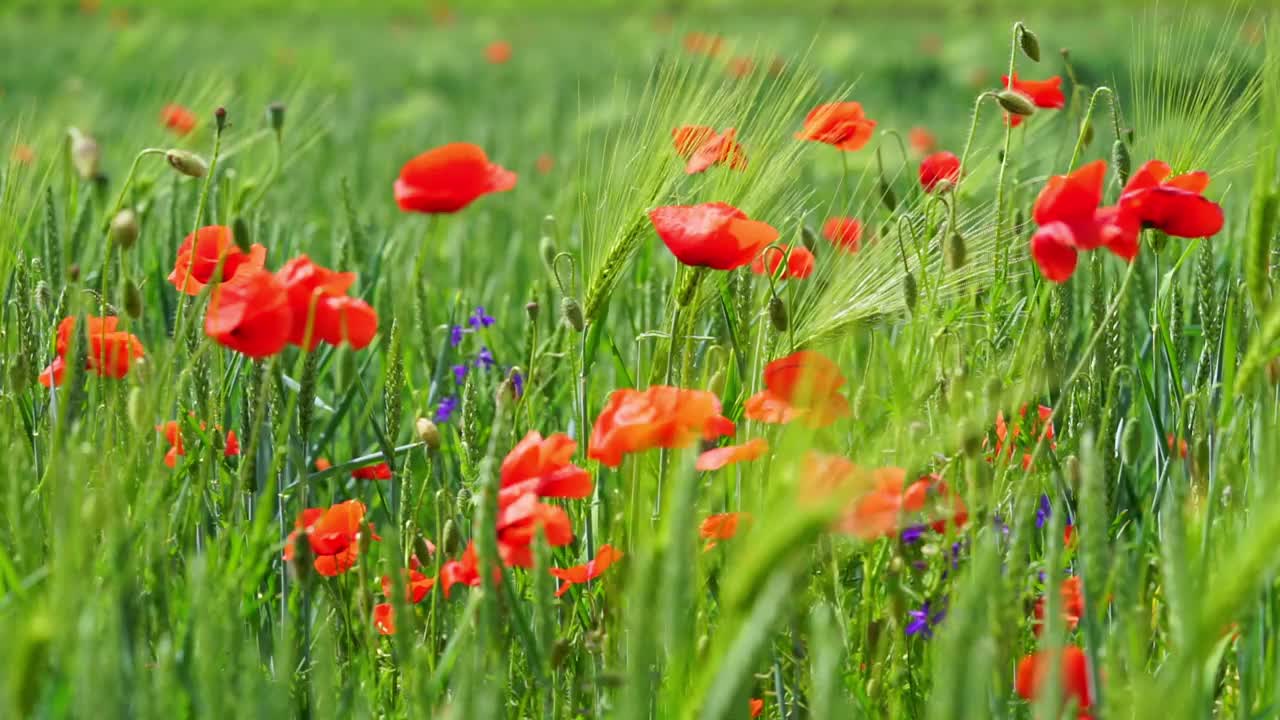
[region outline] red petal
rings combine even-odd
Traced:
[[[1062,222],[1055,222],[1042,226],[1031,238],[1031,253],[1042,274],[1051,282],[1060,283],[1065,282],[1074,273],[1078,260],[1078,251],[1072,246],[1073,240],[1070,228]]]

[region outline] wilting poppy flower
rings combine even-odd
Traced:
[[[600,576],[615,562],[623,558],[623,552],[614,549],[610,544],[605,544],[598,549],[596,557],[584,565],[579,565],[567,568],[549,568],[550,574],[563,582],[556,592],[556,597],[560,597],[568,591],[572,585],[586,583]]]
[[[860,249],[860,243],[863,230],[862,224],[859,220],[849,217],[831,217],[823,224],[822,235],[837,247],[846,252],[855,253]]]
[[[500,496],[512,499],[523,493],[530,492],[540,497],[575,498],[587,498],[591,493],[593,486],[589,472],[571,463],[578,444],[565,434],[554,434],[544,439],[541,434],[531,430],[508,454],[502,463]]]
[[[333,271],[315,264],[307,256],[303,255],[289,261],[276,273],[276,277],[285,288],[292,313],[292,322],[287,341],[301,347],[308,338],[307,349],[314,349],[321,341],[336,346],[346,340],[354,349],[362,349],[370,343],[377,331],[378,319],[376,312],[364,301],[345,294],[356,279],[355,273]]]
[[[381,635],[393,635],[395,632],[394,617],[394,610],[392,605],[388,603],[380,603],[374,606],[374,627]]]
[[[648,213],[652,223],[660,238],[676,258],[685,265],[705,267],[722,270],[729,270],[749,264],[763,249],[778,237],[778,231],[766,223],[749,219],[744,212],[725,203],[714,202],[690,206],[668,206],[656,208]]]
[[[1084,611],[1084,599],[1081,579],[1077,576],[1070,576],[1062,582],[1060,590],[1061,600],[1060,609],[1067,627],[1071,630],[1075,630]],[[1045,598],[1041,597],[1037,601],[1034,608],[1035,621],[1034,626],[1035,633],[1039,635],[1043,630],[1047,603]]]
[[[913,152],[920,156],[928,155],[934,151],[937,145],[937,139],[929,130],[923,127],[918,126],[912,128],[908,134],[908,143]]]
[[[753,698],[749,700],[750,717],[754,720],[762,714],[764,707],[764,701],[760,698]]]
[[[695,468],[700,471],[712,471],[720,469],[728,465],[757,459],[768,450],[768,442],[763,438],[756,438],[742,444],[726,446],[705,451],[698,458],[695,464]]]
[[[1054,76],[1044,80],[1038,81],[1019,79],[1015,72],[1011,81],[1009,76],[1003,74],[1001,79],[1004,87],[1024,95],[1037,107],[1043,109],[1059,109],[1065,106],[1065,96],[1061,88],[1061,76]],[[1006,112],[1006,120],[1011,126],[1016,127],[1023,121],[1023,116]]]
[[[406,585],[406,601],[416,604],[422,601],[435,584],[435,579],[426,576],[414,567],[405,570],[404,581]],[[391,597],[393,590],[393,581],[391,577],[384,575],[381,579],[381,586],[384,595]]]
[[[782,273],[781,278],[790,278],[803,279],[807,278],[813,273],[815,265],[815,258],[812,252],[800,245],[766,247],[762,253],[753,260],[751,267],[753,273],[761,275],[777,276],[784,257],[786,258],[786,268]]]
[[[857,102],[843,102],[820,105],[810,111],[806,118],[802,131],[796,135],[797,139],[819,142],[832,145],[842,150],[853,151],[860,149],[872,138],[876,122],[865,117],[861,104]]]
[[[85,369],[101,377],[117,379],[125,377],[131,368],[134,361],[144,357],[144,349],[139,339],[132,334],[118,330],[119,318],[90,316],[85,318],[87,344]],[[39,374],[39,382],[46,387],[60,386],[64,380],[67,354],[70,349],[72,335],[77,326],[77,318],[68,316],[60,322],[56,333],[55,360]]]
[[[1077,711],[1086,712],[1092,707],[1093,695],[1089,686],[1087,657],[1080,647],[1073,645],[1068,645],[1061,650],[1060,667],[1061,676],[1059,686],[1064,695],[1063,702],[1074,699]],[[1034,700],[1038,698],[1045,684],[1045,676],[1052,666],[1052,659],[1048,651],[1042,651],[1026,656],[1019,662],[1016,677],[1016,689],[1019,695],[1028,700]]]
[[[709,441],[734,432],[734,424],[722,415],[720,400],[711,392],[666,386],[652,386],[646,390],[620,389],[612,393],[596,421],[590,439],[588,456],[610,467],[621,465],[624,455],[656,448],[674,449],[687,447],[700,439]]]
[[[178,457],[185,454],[185,448],[179,423],[175,421],[169,421],[156,427],[157,431],[163,434],[170,447],[164,458],[165,465],[170,468],[176,467]],[[240,451],[239,441],[233,429],[227,432],[224,449],[224,457],[232,457],[239,455]],[[199,424],[202,430],[206,427],[203,422]]]
[[[959,181],[961,166],[959,158],[951,152],[944,151],[927,156],[921,163],[919,169],[919,177],[921,185],[926,193],[932,193],[939,184],[945,181],[953,185]]]
[[[721,133],[716,133],[713,128],[702,126],[683,126],[672,130],[673,143],[679,155],[687,159],[686,174],[697,174],[716,164],[725,164],[736,170],[743,170],[746,166],[746,157],[741,147],[736,141],[736,129],[728,128]]]
[[[847,399],[837,391],[846,382],[835,363],[820,353],[812,351],[800,351],[767,364],[763,374],[765,389],[749,398],[745,405],[745,417],[767,423],[785,424],[797,419],[812,427],[824,427],[850,414],[850,407]]]
[[[684,36],[683,41],[684,46],[687,51],[694,54],[701,54],[709,57],[713,57],[720,53],[723,42],[722,38],[716,35],[706,34],[699,32],[689,32]]]
[[[732,539],[737,533],[740,523],[750,522],[751,514],[743,512],[730,512],[710,515],[701,523],[699,531],[700,537],[709,541],[704,547],[704,553],[714,548],[718,541]]]
[[[1039,227],[1031,240],[1031,254],[1042,274],[1049,280],[1056,283],[1064,282],[1074,273],[1078,260],[1078,252],[1104,247],[1129,262],[1137,255],[1139,227],[1136,220],[1121,207],[1099,207],[1106,170],[1106,162],[1099,160],[1083,166],[1071,174],[1050,177],[1033,207],[1033,217]]]
[[[184,136],[190,133],[197,124],[197,119],[194,113],[186,107],[176,104],[167,104],[161,110],[161,121],[164,126],[179,136]]]
[[[486,60],[491,64],[503,64],[509,61],[512,55],[512,48],[509,42],[503,41],[494,41],[487,46],[485,52]]]
[[[220,284],[214,289],[205,320],[205,333],[219,344],[253,358],[273,356],[285,347],[294,318],[285,288],[272,273],[264,270],[255,270],[237,276],[235,281]]]
[[[199,295],[207,284],[224,282],[233,279],[242,272],[247,274],[263,268],[267,249],[259,244],[252,245],[249,253],[242,252],[234,242],[231,227],[216,225],[203,227],[186,237],[179,248],[173,270],[168,277],[169,282],[179,291],[192,296]],[[215,276],[220,260],[222,270]]]
[[[1224,218],[1222,207],[1201,195],[1211,179],[1205,171],[1192,172],[1170,178],[1171,170],[1168,164],[1158,160],[1153,160],[1146,163],[1132,175],[1122,192],[1119,203],[1122,210],[1132,216],[1145,228],[1155,228],[1171,236],[1187,238],[1201,238],[1215,235],[1223,228]]]
[[[385,462],[381,462],[373,465],[362,467],[352,471],[351,475],[354,479],[373,480],[388,480],[392,478],[392,471],[389,465]]]
[[[483,149],[471,143],[450,143],[425,152],[411,159],[402,169],[394,187],[395,198],[401,210],[425,213],[454,213],[466,207],[480,197],[492,193],[509,191],[516,186],[517,175],[489,161]]]

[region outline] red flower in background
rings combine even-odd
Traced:
[[[863,230],[862,224],[859,220],[849,217],[831,217],[824,223],[822,232],[823,236],[843,251],[855,254],[860,248],[860,243]]]
[[[717,542],[730,539],[736,536],[741,523],[751,522],[752,517],[749,513],[741,512],[730,512],[710,515],[701,523],[699,531],[700,537],[708,541],[704,547],[704,552],[711,550],[716,546]]]
[[[1093,702],[1093,695],[1090,689],[1088,675],[1088,663],[1085,653],[1077,646],[1069,645],[1063,648],[1060,660],[1060,670],[1061,674],[1059,686],[1063,694],[1063,701],[1074,700],[1082,720],[1089,717],[1087,713]],[[1052,666],[1052,659],[1047,651],[1042,651],[1024,657],[1018,664],[1016,678],[1016,689],[1019,695],[1028,700],[1036,700],[1044,689],[1045,677]]]
[[[533,565],[532,543],[538,531],[544,533],[548,545],[555,547],[566,545],[573,540],[572,526],[566,511],[561,507],[540,502],[540,497],[533,493],[525,493],[503,502],[501,496],[496,525],[499,555],[506,566],[529,567]]]
[[[1084,599],[1082,582],[1079,576],[1070,576],[1063,581],[1060,588],[1061,602],[1060,607],[1066,626],[1071,630],[1075,630],[1084,611]],[[1045,598],[1041,597],[1037,601],[1034,608],[1034,631],[1037,636],[1043,631],[1047,604]]]
[[[750,717],[753,719],[757,718],[762,714],[764,707],[764,701],[760,698],[752,698],[749,702]]]
[[[815,265],[815,256],[806,248],[799,245],[789,246],[774,246],[766,247],[763,252],[752,261],[751,269],[754,274],[776,276],[785,256],[786,267],[782,274],[783,278],[806,279],[813,273]]]
[[[686,174],[697,174],[716,164],[726,164],[736,171],[746,168],[746,157],[741,147],[736,141],[736,128],[727,128],[721,133],[716,133],[713,127],[701,126],[682,126],[672,130],[673,144],[679,156],[688,160],[685,170]]]
[[[1033,217],[1039,227],[1031,240],[1031,253],[1042,274],[1053,283],[1065,282],[1074,272],[1078,261],[1078,252],[1104,247],[1129,262],[1137,255],[1139,224],[1121,207],[1100,207],[1106,162],[1099,160],[1083,166],[1071,174],[1050,177],[1033,207]]]
[[[589,472],[571,463],[578,444],[565,434],[554,434],[546,438],[536,431],[530,431],[508,454],[502,463],[500,498],[514,499],[525,493],[532,493],[540,497],[574,498],[579,499],[590,496],[593,486]]]
[[[723,40],[718,35],[706,34],[699,32],[689,32],[684,36],[683,41],[684,46],[687,51],[694,54],[701,54],[709,57],[713,57],[719,54],[723,44]]]
[[[374,606],[374,627],[381,635],[393,635],[395,632],[394,617],[394,610],[392,605],[388,603],[380,603]]]
[[[1223,227],[1224,215],[1221,207],[1201,194],[1210,182],[1209,175],[1202,170],[1169,178],[1172,169],[1164,161],[1153,160],[1146,163],[1134,173],[1122,191],[1119,203],[1121,210],[1130,215],[1144,228],[1154,228],[1172,236],[1187,238],[1201,238],[1216,235]]]
[[[395,198],[401,210],[425,213],[454,213],[466,207],[478,198],[491,193],[508,191],[516,186],[517,175],[490,161],[482,148],[470,143],[450,143],[425,152],[411,159],[402,169],[394,187]]]
[[[676,449],[688,447],[700,439],[709,441],[734,432],[734,424],[722,415],[720,402],[712,392],[658,385],[645,390],[623,389],[613,391],[595,423],[590,439],[588,456],[610,467],[618,467],[625,455],[656,448]]]
[[[1042,438],[1049,441],[1050,449],[1056,449],[1055,430],[1051,419],[1053,412],[1052,408],[1040,404],[1029,425],[1026,421],[1028,406],[1024,403],[1020,408],[1014,425],[1011,429],[1002,410],[997,411],[995,423],[995,435],[996,439],[994,453],[988,460],[992,461],[1002,457],[1012,461],[1016,447],[1021,446],[1028,450],[1034,449]],[[1032,452],[1024,452],[1020,463],[1024,470],[1030,470],[1033,460]],[[987,442],[984,438],[984,448]]]
[[[435,585],[435,579],[424,575],[414,566],[403,571],[406,596],[406,601],[415,604],[421,602]],[[393,594],[393,579],[385,574],[381,579],[381,585],[383,594],[389,597]]]
[[[365,506],[356,499],[334,504],[328,509],[310,508],[303,511],[286,541],[283,556],[286,561],[293,561],[295,554],[294,542],[299,534],[305,534],[312,552],[315,556],[314,566],[317,572],[326,576],[335,576],[345,572],[354,565],[358,555],[361,532],[364,526]]]
[[[842,102],[820,105],[810,111],[806,118],[802,131],[796,135],[797,139],[825,143],[846,151],[855,151],[864,146],[872,137],[876,122],[865,117],[861,104],[857,102]]]
[[[440,584],[446,599],[450,597],[451,588],[457,584],[461,584],[472,587],[478,587],[481,579],[479,574],[478,565],[474,542],[469,542],[459,560],[446,562],[440,569]],[[501,578],[500,572],[495,568],[495,582]]]
[[[960,497],[950,489],[946,482],[934,474],[925,476],[906,486],[906,472],[903,468],[885,467],[871,472],[871,490],[855,501],[840,523],[841,530],[866,540],[870,540],[898,533],[902,528],[902,523],[908,514],[917,514],[928,511],[930,505],[939,500],[944,507],[939,513],[926,513],[937,518],[930,525],[937,533],[945,532],[948,520],[958,528],[967,523],[967,509]]]
[[[1009,76],[1002,75],[1002,83],[1005,88],[1010,89],[1025,96],[1037,107],[1043,109],[1059,109],[1065,106],[1065,96],[1061,88],[1062,77],[1058,76],[1053,76],[1047,79],[1038,81],[1020,79],[1015,72],[1011,80]],[[1006,121],[1013,127],[1020,125],[1023,120],[1022,116],[1006,112]]]
[[[186,454],[180,424],[176,421],[169,421],[156,427],[157,431],[163,434],[170,447],[164,458],[165,465],[170,468],[176,467],[178,457]],[[236,433],[232,430],[227,432],[224,449],[224,457],[232,457],[239,455],[240,447]],[[201,422],[199,426],[201,430],[205,430],[206,424]]]
[[[186,107],[176,104],[167,104],[161,110],[161,123],[178,136],[184,136],[190,133],[197,125],[197,119],[194,113]]]
[[[714,202],[690,206],[668,206],[656,208],[648,213],[652,223],[660,238],[676,258],[685,265],[705,267],[722,270],[729,270],[749,264],[763,249],[778,237],[778,231],[766,223],[749,219],[744,212],[725,203]]]
[[[562,596],[575,584],[584,584],[600,576],[614,563],[623,557],[623,552],[614,549],[610,544],[605,544],[598,549],[596,557],[585,564],[562,569],[558,568],[549,568],[550,574],[563,582],[556,592],[556,597]]]
[[[913,152],[921,156],[927,155],[933,152],[937,146],[937,138],[926,128],[918,126],[911,128],[908,134],[908,143]]]
[[[505,41],[494,41],[487,46],[485,52],[486,61],[492,64],[504,64],[510,60],[512,55],[512,47],[510,43]]]
[[[740,79],[747,77],[756,69],[756,63],[754,59],[748,56],[739,56],[730,60],[725,70],[733,77]]]
[[[252,244],[249,254],[242,252],[234,242],[231,227],[215,225],[204,227],[187,236],[179,247],[173,270],[168,277],[169,282],[179,291],[195,297],[210,283],[222,283],[233,279],[242,273],[249,274],[264,267],[266,248],[259,244]],[[221,271],[217,271],[221,261]]]
[[[698,458],[695,464],[695,468],[700,471],[714,471],[732,464],[754,460],[758,458],[768,450],[768,442],[763,438],[756,438],[742,444],[715,448],[703,452]]]
[[[825,427],[850,414],[850,407],[847,399],[837,391],[846,383],[837,365],[822,354],[812,351],[800,351],[767,364],[763,374],[764,390],[750,397],[745,404],[745,417],[767,423],[785,424],[799,419],[810,427]]]
[[[294,318],[285,288],[272,273],[260,269],[238,275],[235,281],[220,284],[213,291],[205,320],[205,333],[223,346],[252,358],[268,357],[281,351],[287,343]]]
[[[144,357],[145,351],[139,339],[132,334],[118,330],[119,319],[115,317],[103,317],[89,316],[84,319],[87,343],[85,369],[99,376],[120,379],[127,375],[134,361]],[[66,356],[70,348],[71,338],[78,324],[76,317],[67,317],[60,322],[56,332],[55,359],[39,375],[39,382],[46,387],[60,386],[64,381],[66,365]]]
[[[539,174],[544,175],[550,174],[554,168],[555,164],[555,160],[553,156],[544,152],[536,159],[535,168]]]
[[[932,193],[941,182],[945,181],[953,185],[957,183],[960,177],[961,165],[959,158],[951,152],[944,151],[927,156],[921,163],[919,169],[919,178],[921,186],[926,193]]]
[[[369,480],[390,480],[392,477],[392,471],[387,462],[382,462],[373,465],[362,467],[352,471],[351,475],[354,479]]]
[[[292,323],[287,341],[302,348],[308,336],[308,324],[312,325],[306,349],[314,349],[321,341],[336,346],[346,340],[354,349],[362,349],[370,343],[377,331],[378,319],[376,312],[365,301],[350,297],[346,293],[357,277],[355,273],[333,271],[315,264],[307,256],[303,255],[289,261],[275,274],[286,291],[292,312]]]

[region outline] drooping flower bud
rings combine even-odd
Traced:
[[[773,328],[779,332],[787,332],[789,325],[789,319],[786,307],[782,300],[775,295],[771,298],[768,308],[770,318]]]
[[[1003,109],[1012,114],[1023,116],[1029,116],[1033,115],[1035,111],[1035,107],[1031,100],[1025,95],[1014,90],[1009,89],[1005,89],[996,93],[996,99]]]
[[[215,122],[215,126],[218,133],[220,133],[225,130],[227,112],[225,108],[220,106],[214,111]]]
[[[1142,444],[1141,428],[1137,422],[1129,420],[1126,424],[1122,437],[1121,446],[1121,456],[1124,461],[1128,463],[1138,462],[1141,458]]]
[[[882,174],[878,179],[878,189],[881,201],[891,214],[896,211],[896,195],[892,187]]]
[[[415,429],[420,440],[433,450],[439,449],[441,442],[441,438],[439,430],[436,424],[430,419],[426,417],[420,417],[416,420]]]
[[[71,155],[73,164],[80,177],[85,180],[90,180],[96,177],[99,171],[100,151],[98,144],[94,139],[77,128],[73,127],[68,129],[71,145]]]
[[[426,539],[422,535],[417,535],[414,539],[413,544],[414,550],[414,554],[420,564],[426,566],[430,561],[430,557],[433,553],[433,549]]]
[[[904,276],[903,281],[903,285],[904,301],[909,312],[914,313],[918,298],[918,288],[916,280],[914,276],[911,272],[907,271]]]
[[[285,105],[281,102],[277,101],[268,105],[267,112],[267,116],[269,124],[273,131],[278,134],[281,133],[285,119]]]
[[[248,223],[243,216],[237,216],[234,220],[232,226],[232,238],[238,249],[242,252],[248,254],[252,252],[251,234]]]
[[[129,317],[136,319],[141,318],[143,307],[143,301],[141,291],[132,280],[128,280],[123,283],[123,302],[125,310]]]
[[[949,234],[949,238],[944,252],[947,265],[949,269],[955,270],[964,266],[967,261],[967,249],[963,236],[957,231],[953,231]]]
[[[1082,123],[1080,134],[1082,141],[1082,145],[1086,146],[1090,145],[1094,136],[1094,131],[1092,122],[1087,117]]]
[[[815,231],[806,224],[801,226],[801,237],[803,245],[812,253],[817,249],[818,241],[818,237]]]
[[[585,327],[585,321],[581,307],[576,299],[570,296],[566,296],[562,299],[561,308],[562,317],[567,324],[575,330],[579,332],[583,331]]]
[[[199,178],[204,176],[208,170],[208,164],[204,159],[194,153],[178,149],[170,149],[165,154],[167,162],[177,171],[187,176]]]
[[[1125,185],[1128,181],[1131,169],[1131,158],[1126,144],[1121,139],[1117,139],[1113,144],[1112,153],[1112,162],[1116,169],[1118,179],[1121,186]]]
[[[110,223],[109,236],[112,243],[124,250],[131,248],[137,240],[139,233],[139,225],[136,213],[132,209],[126,208],[117,213]]]
[[[1040,47],[1037,36],[1029,29],[1024,26],[1020,26],[1019,41],[1020,46],[1024,54],[1030,59],[1035,62],[1039,62],[1041,58]]]
[[[536,322],[540,311],[540,304],[535,300],[530,300],[525,307],[526,313],[531,323]]]

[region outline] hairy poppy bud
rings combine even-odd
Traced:
[[[432,549],[425,538],[418,534],[413,540],[414,553],[419,563],[424,566],[428,564],[430,557],[433,553]]]
[[[1078,457],[1074,455],[1070,455],[1064,460],[1065,475],[1070,487],[1074,490],[1078,491],[1081,486],[1081,482],[1082,476],[1080,463]]]
[[[918,295],[918,289],[916,280],[911,272],[907,271],[904,276],[903,284],[904,301],[909,311],[913,313],[917,303]]]
[[[1083,146],[1088,146],[1092,142],[1094,135],[1094,130],[1091,120],[1086,118],[1082,123],[1080,134]]]
[[[1019,36],[1019,44],[1024,54],[1030,59],[1035,62],[1039,62],[1041,58],[1040,47],[1037,36],[1030,30],[1024,26],[1021,26]]]
[[[89,180],[95,178],[98,174],[100,155],[100,150],[97,141],[73,126],[68,131],[71,144],[71,156],[74,167],[82,179]]]
[[[1120,185],[1122,186],[1128,182],[1131,168],[1131,160],[1128,148],[1122,139],[1116,139],[1113,145],[1112,152],[1112,162],[1116,169]]]
[[[269,104],[267,110],[267,116],[269,124],[273,131],[279,134],[282,130],[285,119],[285,105],[278,101]]]
[[[110,223],[109,232],[109,237],[114,244],[122,249],[128,249],[133,246],[139,236],[139,226],[136,213],[131,209],[126,208],[117,213]]]
[[[1031,100],[1025,95],[1019,92],[1009,89],[1005,89],[996,93],[996,98],[1001,107],[1010,113],[1022,116],[1029,116],[1033,115],[1035,111],[1035,107]]]
[[[72,263],[67,267],[66,274],[68,281],[72,282],[76,282],[80,279],[81,270],[78,263]]]
[[[773,296],[769,302],[768,311],[772,325],[777,332],[787,332],[789,325],[789,320],[786,307],[780,297]]]
[[[725,386],[726,378],[724,370],[720,369],[715,372],[711,377],[708,383],[708,390],[718,396],[722,395]]]
[[[550,272],[555,275],[555,257],[557,253],[557,249],[554,238],[555,230],[555,221],[554,216],[548,215],[544,217],[542,225],[542,232],[539,243],[539,252],[544,263]]]
[[[961,234],[957,231],[952,231],[949,236],[949,240],[944,251],[947,267],[953,270],[958,269],[964,266],[967,261],[967,251],[965,242]]]
[[[295,539],[292,559],[291,563],[294,576],[300,583],[305,584],[310,577],[313,567],[313,553],[309,540],[301,535]]]
[[[530,322],[536,322],[541,307],[537,301],[532,300],[526,304],[525,309]]]
[[[452,554],[458,549],[459,544],[459,540],[457,529],[453,520],[449,519],[445,523],[440,536],[440,550],[447,555]]]
[[[561,307],[562,319],[575,330],[579,332],[583,331],[585,327],[585,322],[581,306],[575,298],[566,295],[562,300]]]
[[[132,319],[137,319],[142,316],[143,304],[142,294],[136,284],[131,280],[127,280],[123,285],[123,304],[126,312]]]
[[[1121,448],[1121,456],[1124,461],[1130,463],[1137,462],[1140,458],[1142,442],[1142,438],[1139,424],[1135,421],[1129,420],[1126,424],[1122,437]]]
[[[214,113],[216,131],[220,133],[225,129],[227,112],[225,107],[218,107]]]
[[[811,252],[816,250],[818,243],[818,238],[816,232],[807,225],[802,225],[801,230],[801,237],[803,245]]]
[[[878,180],[878,187],[881,200],[891,214],[896,210],[896,196],[892,187],[882,175]]]
[[[204,159],[193,153],[178,149],[171,149],[166,152],[166,159],[173,168],[184,175],[198,178],[204,176],[208,170],[208,164]]]
[[[436,424],[430,419],[426,417],[420,417],[416,420],[415,427],[416,433],[421,441],[426,444],[428,448],[434,450],[439,448],[441,444],[441,438],[439,430]]]
[[[980,430],[970,429],[964,436],[962,442],[962,449],[965,455],[971,457],[975,457],[979,455],[982,449],[982,442],[984,438],[984,433]]]

